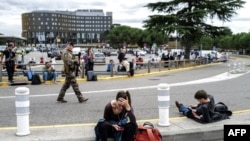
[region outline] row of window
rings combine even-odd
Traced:
[[[49,14],[49,16],[51,15],[53,17],[57,17],[61,18],[62,16],[62,18],[75,19],[80,19],[84,20],[82,19],[95,20],[93,19],[100,20],[106,19],[110,20],[112,18],[109,16],[77,16],[67,15],[55,14],[41,13],[40,16],[43,17],[43,16],[47,17]],[[36,16],[33,12],[32,15],[32,17],[35,17]]]
[[[102,23],[105,22],[103,23],[109,22],[110,24],[110,19],[95,20],[87,21],[89,20],[74,20],[64,19],[60,19],[60,21],[66,22],[79,23],[79,22],[82,23],[87,22],[98,23]],[[57,18],[53,19],[55,18],[46,18],[47,21],[58,21],[58,19]],[[41,18],[39,17],[36,19],[39,21],[41,21]],[[32,18],[33,21],[37,20],[35,19],[37,18]],[[28,21],[31,21],[31,18],[28,18]]]
[[[78,31],[87,31],[102,32],[110,29],[109,25],[107,28],[105,25],[105,28],[93,28],[95,29],[87,28],[69,28],[59,27],[55,27],[51,26],[53,27],[47,26],[46,25],[46,29],[49,30],[58,30],[63,31],[63,30]],[[33,28],[29,26],[28,29],[31,30],[37,30],[36,27],[33,27]],[[38,30],[42,30],[41,26],[38,26]]]
[[[69,26],[74,27],[85,27],[92,28],[90,27],[95,28],[110,27],[111,27],[109,23],[108,25],[106,24],[71,24],[61,23],[63,24],[59,23],[53,22],[52,23],[51,22],[52,26],[58,26],[56,25],[61,26],[66,26],[71,27]],[[45,22],[41,22],[39,27],[44,25],[47,26],[50,24],[47,22],[43,23]],[[28,21],[26,24],[26,26],[33,25],[35,25],[34,21],[31,25]]]
[[[28,38],[54,38],[58,37],[65,38],[69,37],[80,38],[93,38],[95,37],[100,38],[100,34],[98,33],[73,33],[75,34],[67,33],[61,33],[45,32],[47,33],[43,32],[30,32],[27,34]]]

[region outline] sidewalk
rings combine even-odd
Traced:
[[[169,119],[170,125],[165,127],[158,126],[158,119],[146,120],[142,121],[138,121],[138,124],[142,124],[143,122],[148,121],[154,123],[154,126],[159,129],[163,137],[163,141],[223,141],[223,137],[224,135],[223,131],[224,125],[229,124],[250,124],[250,110],[243,111],[235,111],[230,119],[224,120],[218,122],[206,124],[201,124],[194,121],[190,119],[183,117],[177,117]],[[94,127],[96,123],[82,123],[84,124],[64,125],[57,125],[30,127],[30,134],[26,136],[16,136],[16,128],[8,128],[4,129],[0,128],[0,139],[5,139],[2,141],[63,141],[94,141],[95,137],[94,132]]]

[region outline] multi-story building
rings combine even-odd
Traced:
[[[105,31],[110,30],[113,21],[112,16],[112,12],[107,12],[104,14],[103,10],[97,9],[80,9],[82,10],[70,11],[57,11],[39,10],[33,11],[29,13],[22,13],[22,37],[26,37],[28,44],[36,44],[40,43],[45,44],[61,43],[65,43],[68,41],[72,41],[79,44],[90,43],[98,43],[105,42]]]

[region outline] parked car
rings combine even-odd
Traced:
[[[118,51],[115,49],[111,49],[110,52],[110,56],[118,56]]]
[[[50,57],[53,58],[55,58],[55,60],[61,60],[62,52],[59,50],[53,50],[51,53]]]
[[[1,45],[0,48],[0,52],[2,52],[6,49],[6,45]]]
[[[72,50],[72,54],[76,56],[80,53],[81,53],[81,48],[79,47],[74,47]]]
[[[25,51],[27,54],[32,51],[32,48],[31,47],[27,47],[26,46]]]
[[[137,55],[142,56],[144,56],[148,53],[146,51],[140,50],[135,50],[134,53],[135,55],[137,51]]]
[[[103,49],[102,54],[103,52],[105,56],[110,56],[110,50],[108,49]]]
[[[106,58],[104,54],[105,53],[96,52],[94,55],[94,62],[97,63],[106,63]]]

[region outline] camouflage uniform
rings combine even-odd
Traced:
[[[76,64],[78,61],[72,53],[71,51],[65,50],[63,54],[62,55],[62,59],[64,64],[63,69],[63,70],[65,74],[65,81],[60,91],[57,101],[60,102],[68,102],[64,100],[64,97],[67,90],[70,86],[71,85],[80,103],[81,103],[88,100],[88,99],[83,97],[81,92],[80,92],[78,84],[75,77],[76,77],[75,74],[76,68]]]

